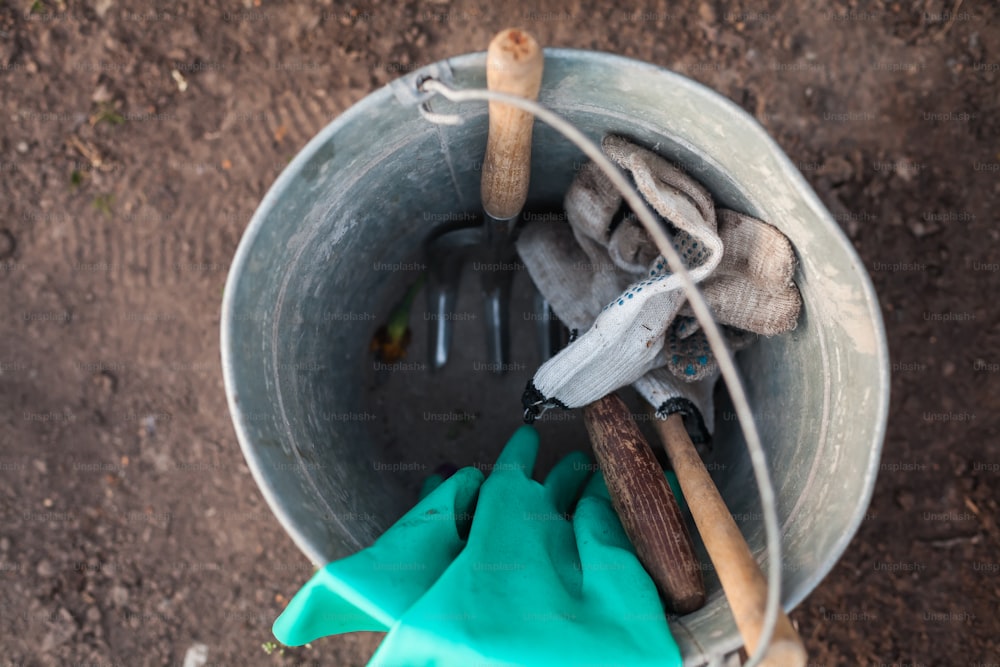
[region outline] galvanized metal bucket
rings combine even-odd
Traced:
[[[412,73],[369,95],[321,131],[286,168],[264,198],[242,239],[226,284],[222,318],[222,361],[231,414],[247,463],[273,511],[300,549],[318,565],[368,545],[415,501],[372,461],[382,460],[379,440],[366,416],[367,348],[374,324],[371,304],[391,298],[400,288],[379,266],[404,268],[434,227],[479,211],[479,164],[486,138],[486,104],[455,106],[435,99],[435,111],[461,113],[466,122],[453,128],[429,123],[417,110],[427,96],[417,91],[418,82],[429,75],[457,88],[485,88],[485,53],[452,58]],[[749,213],[778,227],[792,241],[801,263],[796,277],[805,311],[795,332],[760,342],[737,357],[770,465],[783,536],[783,606],[791,610],[820,582],[843,553],[863,518],[876,479],[888,408],[889,362],[878,302],[865,270],[842,232],[791,162],[754,119],[722,96],[689,79],[651,65],[608,54],[550,48],[539,101],[598,141],[608,132],[630,136],[694,173],[721,205]],[[718,406],[716,445],[708,467],[760,562],[768,561],[759,498],[739,428],[724,404]],[[742,645],[716,577],[707,571],[708,605],[671,623],[688,665],[712,663]],[[558,206],[583,158],[579,151],[548,127],[536,124],[530,204]],[[414,458],[440,447],[436,442],[415,442]],[[509,411],[519,414],[516,394]]]

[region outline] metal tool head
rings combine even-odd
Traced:
[[[482,230],[479,226],[445,230],[433,237],[426,243],[425,250],[428,265],[426,290],[427,298],[427,317],[429,321],[429,356],[432,368],[437,371],[447,363],[452,338],[453,320],[463,265],[472,248],[482,244]]]
[[[426,245],[428,268],[427,299],[430,321],[429,352],[432,368],[438,370],[447,363],[452,337],[455,308],[463,266],[472,261],[479,273],[483,294],[489,368],[501,375],[509,364],[509,306],[512,281],[518,265],[516,252],[510,239],[510,231],[513,221],[495,221],[487,216],[481,226],[447,229],[433,236]]]

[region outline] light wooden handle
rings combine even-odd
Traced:
[[[655,420],[656,426],[704,544],[718,575],[738,628],[744,640],[748,654],[754,653],[763,626],[767,589],[767,583],[744,538],[690,439],[680,414],[676,413],[663,420]],[[803,667],[807,661],[807,655],[801,639],[782,610],[779,614],[772,639],[761,665],[769,667]]]
[[[489,106],[489,129],[486,153],[483,162],[481,185],[481,197],[486,214],[498,220],[508,220],[518,215],[523,207],[527,197],[530,175],[532,131],[534,115],[506,104],[490,101]],[[527,32],[517,29],[508,29],[499,33],[491,42],[488,49],[486,68],[488,89],[503,92],[533,100],[537,100],[543,72],[543,52],[536,40]]]
[[[681,614],[693,612],[704,605],[706,597],[702,573],[693,549],[693,544],[679,508],[663,472],[650,447],[635,423],[626,405],[616,394],[611,394],[584,407],[585,422],[597,460],[603,473],[614,508],[644,567],[656,584],[672,611]]]

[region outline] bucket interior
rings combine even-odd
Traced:
[[[457,311],[452,359],[440,374],[428,370],[424,301],[418,296],[410,319],[414,337],[408,356],[392,369],[374,367],[368,341],[422,267],[421,244],[435,229],[458,220],[478,221],[480,171],[487,121],[485,104],[453,105],[434,99],[435,111],[460,111],[466,122],[458,126],[431,125],[398,91],[405,82],[375,92],[325,129],[296,158],[267,194],[242,242],[227,285],[223,317],[223,363],[234,422],[248,462],[269,503],[300,548],[319,564],[366,547],[415,502],[420,482],[440,463],[489,466],[521,419],[520,393],[540,361],[531,317],[532,286],[525,270],[517,273],[511,310],[513,363],[502,378],[488,367],[476,268],[467,266]],[[594,52],[547,50],[541,101],[598,141],[608,132],[629,136],[692,172],[713,194],[718,205],[749,213],[778,227],[793,242],[800,264],[796,277],[805,305],[796,331],[761,341],[736,356],[767,455],[776,494],[783,544],[783,600],[787,609],[800,602],[833,566],[857,528],[871,495],[884,429],[888,387],[884,334],[870,282],[848,243],[791,163],[751,118],[720,96],[682,77],[642,63]],[[706,464],[761,565],[767,561],[760,503],[739,427],[724,391],[717,391],[714,449]],[[707,606],[670,624],[689,665],[742,645],[712,567],[699,543],[709,595]],[[584,157],[549,127],[535,123],[531,188],[525,218],[557,210]],[[590,450],[580,414],[552,411],[540,423],[542,445],[536,477],[569,449]],[[483,87],[483,54],[472,54],[441,64],[456,87]]]

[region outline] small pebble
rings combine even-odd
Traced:
[[[117,389],[117,376],[113,373],[106,370],[102,370],[91,378],[93,383],[98,388],[100,392],[107,395],[115,393]]]
[[[203,643],[198,642],[191,645],[187,650],[184,656],[183,667],[202,667],[206,664],[208,657],[208,647]]]
[[[77,630],[77,625],[71,613],[66,608],[60,608],[53,616],[49,624],[50,630],[42,640],[40,648],[43,653],[48,653],[53,651],[57,647],[65,644],[71,641]]]
[[[706,2],[700,2],[698,9],[699,17],[706,23],[710,24],[715,23],[717,17],[714,9],[710,3]]]
[[[115,0],[96,0],[93,5],[94,12],[96,13],[99,18],[103,19],[115,3]]]
[[[830,178],[832,182],[836,184],[848,182],[854,177],[854,167],[844,156],[835,155],[827,158],[819,167],[817,174],[821,176],[826,176]]]
[[[92,606],[87,609],[85,613],[85,617],[88,622],[92,624],[96,624],[101,621],[102,617],[100,610],[96,606]]]
[[[937,232],[941,230],[940,226],[934,223],[926,224],[922,221],[918,220],[910,220],[907,224],[908,229],[912,235],[919,239]]]
[[[18,153],[25,154],[28,152],[29,148],[28,143],[21,141],[16,144],[16,150]]]
[[[853,219],[849,219],[846,224],[849,237],[853,239],[857,239],[860,232],[861,225],[859,221]]]
[[[123,607],[128,603],[129,597],[129,593],[127,588],[121,585],[115,585],[111,590],[111,599],[114,605],[118,607]]]
[[[50,561],[46,559],[41,560],[36,567],[36,571],[39,576],[46,577],[50,577],[54,576],[56,572],[54,567]]]
[[[93,91],[91,98],[92,101],[99,104],[110,102],[113,98],[112,94],[105,84],[101,84]]]
[[[908,511],[912,510],[915,504],[915,498],[913,494],[907,491],[902,491],[896,494],[896,502],[904,511]]]

